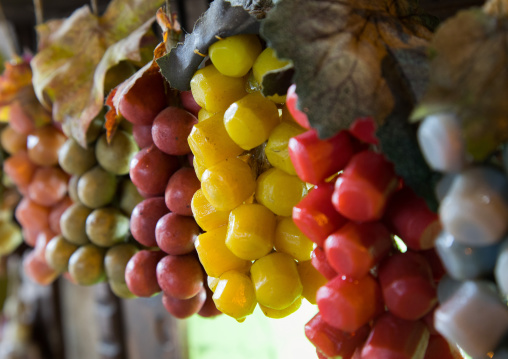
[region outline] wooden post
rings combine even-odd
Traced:
[[[95,291],[96,304],[95,311],[95,317],[99,333],[99,342],[97,345],[97,351],[101,359],[126,359],[124,335],[124,326],[122,314],[121,302],[119,298],[114,295],[107,283],[102,283],[96,286]]]
[[[481,6],[486,2],[483,0],[420,0],[419,5],[427,12],[437,17],[442,20],[454,15],[457,11],[468,8]]]
[[[186,328],[186,322],[172,317],[164,308],[161,301],[161,294],[151,298],[141,298],[122,301],[126,331],[126,346],[129,359],[144,359],[148,358],[167,359],[188,359],[187,337]]]

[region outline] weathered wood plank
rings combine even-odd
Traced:
[[[102,359],[99,354],[96,348],[100,340],[95,317],[95,309],[96,305],[95,296],[95,291],[93,287],[85,287],[72,284],[66,280],[61,279],[61,307],[63,322],[63,329],[65,345],[65,358],[80,359]]]
[[[148,358],[167,359],[188,359],[188,353],[186,335],[186,324],[185,320],[179,320],[171,316],[164,308],[162,304],[160,295],[150,298],[141,298],[122,301],[125,326],[127,330],[126,335],[126,345],[129,359],[144,359]]]
[[[121,300],[113,294],[108,284],[104,283],[95,287],[95,297],[96,303],[95,312],[95,316],[99,333],[99,342],[97,345],[97,351],[101,359],[126,359],[124,333],[127,328],[124,328],[124,323],[122,315]]]

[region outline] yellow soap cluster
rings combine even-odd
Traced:
[[[213,299],[218,309],[240,321],[253,312],[257,304],[268,317],[281,318],[297,310],[303,297],[315,304],[315,292],[326,280],[309,264],[313,243],[296,227],[291,217],[293,207],[307,194],[307,185],[297,177],[289,157],[287,146],[290,138],[305,131],[291,117],[284,105],[285,96],[264,97],[260,91],[261,80],[267,72],[287,66],[288,62],[279,60],[271,48],[262,49],[262,43],[256,35],[238,35],[215,42],[209,49],[210,63],[196,72],[191,81],[191,89],[195,100],[202,108],[188,140],[194,156],[194,166],[202,188],[196,192],[192,201],[192,209],[196,221],[205,232],[197,238],[196,248],[201,262],[208,276],[208,284],[214,293]]]

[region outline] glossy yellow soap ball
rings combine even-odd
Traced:
[[[286,317],[295,312],[299,309],[302,303],[302,297],[299,297],[298,299],[289,306],[288,307],[281,310],[278,310],[267,307],[260,304],[259,306],[265,316],[274,319],[278,319]]]
[[[278,310],[282,310],[288,307],[292,304],[301,296],[303,288],[298,273],[296,263],[291,256],[284,253],[271,253],[257,260],[251,267],[251,277],[256,290],[256,297],[259,303],[267,307]]]
[[[225,38],[216,42],[209,47],[209,55],[212,62],[219,72],[227,76],[236,77],[242,77],[248,73],[257,57],[261,53],[262,49],[261,43],[257,35],[249,34],[242,34]]]
[[[241,319],[253,313],[254,310],[257,304],[255,290],[251,279],[245,274],[235,270],[231,270],[222,274],[215,288],[212,298],[217,308],[225,314],[237,319]]]
[[[230,211],[244,202],[254,193],[256,186],[254,175],[249,165],[240,159],[236,158],[229,158],[207,169],[202,175],[201,182],[203,193],[212,206],[221,211]]]
[[[317,304],[316,299],[316,294],[318,289],[323,286],[328,282],[328,279],[325,277],[312,265],[311,260],[307,260],[309,261],[298,262],[297,267],[301,282],[302,282],[303,288],[302,296],[306,299],[312,304]]]
[[[198,122],[200,122],[214,115],[214,113],[212,113],[205,110],[207,109],[201,108],[198,112]]]
[[[299,261],[307,261],[311,259],[311,255],[314,245],[314,244],[308,237],[304,235],[294,223],[292,217],[284,217],[278,221],[275,231],[274,242],[274,246],[277,252],[281,252],[289,254],[295,259]]]
[[[200,182],[201,180],[202,174],[203,174],[206,169],[206,168],[202,162],[198,160],[196,156],[193,156],[193,167],[195,171],[197,177]]]
[[[307,194],[307,187],[305,183],[300,180],[297,176],[290,175],[283,171],[277,168],[271,168],[260,175],[257,180],[257,185],[255,195],[257,202],[262,204],[276,214],[282,216],[291,216],[293,207],[298,204],[303,197]]]
[[[243,272],[251,266],[251,262],[239,258],[232,253],[226,246],[225,242],[227,231],[226,225],[218,228],[199,235],[195,243],[196,250],[200,261],[204,268],[208,276],[215,277],[220,277],[224,272],[235,269]]]
[[[224,123],[226,130],[233,141],[243,149],[249,150],[260,145],[267,140],[272,130],[279,122],[279,114],[276,105],[258,92],[254,92],[233,103],[226,111],[224,115]]]
[[[227,225],[229,217],[229,211],[220,211],[213,207],[203,194],[202,189],[200,189],[195,192],[191,202],[191,207],[194,218],[199,226],[204,230],[207,231],[226,225]]]
[[[288,145],[290,139],[306,131],[294,122],[284,121],[274,128],[269,137],[265,150],[266,156],[271,165],[282,170],[287,173],[292,175],[296,175],[296,172],[289,156]]]
[[[219,281],[219,278],[215,277],[207,276],[207,284],[209,288],[212,292],[215,292],[216,287]]]
[[[230,212],[226,242],[226,246],[237,256],[246,260],[254,260],[262,257],[269,253],[273,247],[273,241],[276,222],[276,218],[274,214],[264,206],[259,204],[242,204]]]
[[[245,81],[243,78],[231,77],[223,75],[213,65],[209,65],[197,71],[192,78],[190,84],[192,94],[197,104],[209,112],[214,113],[225,111],[230,104],[246,95],[245,86]]]
[[[236,144],[229,136],[224,126],[223,119],[223,113],[219,113],[208,118],[194,125],[188,138],[189,145],[198,165],[208,168],[213,165],[227,158],[236,156],[242,153],[243,149]]]

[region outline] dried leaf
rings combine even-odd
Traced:
[[[278,95],[282,96],[286,94],[290,85],[293,83],[294,69],[292,64],[288,64],[288,65],[282,68],[275,70],[269,71],[262,76],[261,92],[265,96]]]
[[[173,88],[183,91],[189,90],[191,78],[203,60],[208,51],[209,46],[222,38],[239,34],[259,34],[259,19],[271,6],[272,1],[235,1],[216,0],[211,3],[210,7],[197,21],[192,33],[186,36],[184,42],[179,44],[166,55],[157,60],[163,75]]]
[[[441,25],[432,42],[433,57],[431,62],[429,86],[427,91],[412,115],[412,120],[419,120],[430,114],[441,112],[456,113],[461,120],[461,125],[468,153],[477,160],[483,160],[499,147],[499,145],[508,140],[508,103],[506,99],[508,95],[508,53],[507,49],[508,39],[508,20],[503,12],[496,15],[495,10],[504,8],[494,6],[495,1],[491,1],[486,5],[489,15],[479,9],[464,10]]]
[[[106,130],[107,142],[109,143],[114,135],[120,123],[123,119],[121,115],[118,115],[115,107],[113,99],[117,92],[118,88],[114,88],[108,95],[104,104],[109,107],[109,108],[105,115],[105,121],[104,126]]]
[[[165,54],[165,43],[160,43],[155,50],[153,60],[140,69],[134,74],[115,88],[107,97],[106,104],[110,108],[106,114],[106,118],[105,127],[107,131],[107,140],[110,141],[123,117],[118,110],[119,104],[124,95],[128,92],[141,77],[154,73],[158,73],[160,70],[156,62],[156,60]]]
[[[380,125],[394,109],[395,102],[390,82],[400,82],[384,73],[385,62],[395,66],[400,70],[392,74],[411,84],[412,100],[420,95],[426,76],[426,48],[431,35],[413,2],[406,0],[363,0],[359,1],[345,0],[313,1],[299,0],[280,0],[266,18],[261,29],[262,35],[276,51],[279,57],[292,60],[295,68],[295,78],[300,108],[306,112],[310,122],[318,131],[321,137],[330,137],[341,129],[346,128],[358,117],[373,116]]]
[[[4,71],[0,77],[0,106],[5,106],[14,100],[19,94],[21,92],[32,87],[32,72],[29,64],[25,62],[21,61],[13,63],[6,62]]]
[[[0,77],[0,107],[2,112],[0,118],[0,122],[6,122],[10,120],[11,109],[16,108],[15,111],[21,112],[33,122],[37,126],[41,126],[50,122],[51,118],[50,113],[42,107],[35,95],[32,83],[32,71],[28,62],[20,60],[15,62],[6,62],[5,66],[5,70]]]
[[[113,0],[109,5],[104,15],[99,17],[91,13],[89,7],[85,6],[77,10],[68,19],[47,22],[37,28],[41,40],[39,52],[31,62],[34,75],[33,84],[37,97],[48,108],[52,108],[54,121],[62,122],[66,132],[72,134],[82,145],[86,145],[85,133],[90,123],[101,110],[104,103],[104,82],[107,72],[122,61],[127,60],[138,63],[143,62],[141,47],[155,44],[155,36],[149,32],[151,25],[155,19],[156,10],[164,0]]]

